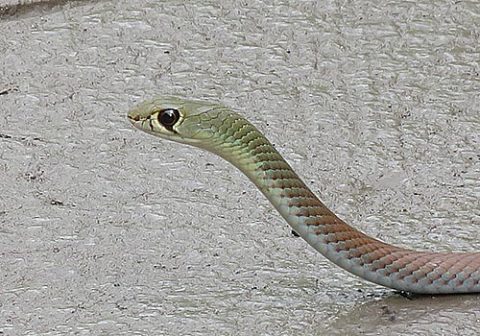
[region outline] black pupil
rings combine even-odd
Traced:
[[[158,119],[161,124],[166,127],[172,127],[178,120],[180,116],[178,110],[174,109],[167,109],[160,111]]]

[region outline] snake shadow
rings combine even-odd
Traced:
[[[324,326],[319,334],[338,335],[347,335],[351,334],[360,335],[405,335],[407,331],[417,335],[435,335],[438,330],[446,331],[451,329],[453,332],[459,328],[477,328],[480,309],[480,295],[476,294],[436,295],[422,295],[397,292],[384,292],[380,294],[376,294],[369,297],[364,296],[364,300],[358,300],[348,309],[342,309],[330,321],[326,328]]]

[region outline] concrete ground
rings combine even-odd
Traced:
[[[292,165],[328,206],[352,225],[384,241],[418,249],[480,251],[480,52],[479,5],[476,1],[359,2],[337,1],[172,1],[132,0],[15,2],[0,0],[0,335],[468,335],[479,335],[480,301],[479,295],[409,298],[361,280],[332,265],[300,239],[293,236],[289,228],[253,185],[226,162],[208,153],[151,137],[132,128],[125,115],[135,103],[161,93],[222,102],[243,114],[265,132]]]

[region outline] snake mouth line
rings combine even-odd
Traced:
[[[143,118],[137,115],[133,116],[127,115],[128,119],[132,124],[134,127],[143,130],[151,132],[153,132],[154,128],[152,123],[152,119],[150,116],[145,118]],[[144,126],[147,121],[148,123],[148,127]]]
[[[128,118],[132,123],[137,122],[141,120],[140,116],[136,115],[136,116],[127,115],[129,116],[127,116]]]

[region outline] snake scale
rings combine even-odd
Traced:
[[[480,292],[480,253],[439,253],[410,250],[385,243],[369,236],[348,225],[327,208],[309,189],[261,132],[240,115],[219,104],[167,96],[146,101],[133,108],[128,114],[129,119],[135,127],[148,133],[166,139],[199,147],[216,154],[230,162],[240,170],[253,182],[297,233],[315,249],[338,266],[362,278],[387,287],[401,291],[420,294],[443,294]]]

